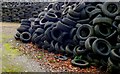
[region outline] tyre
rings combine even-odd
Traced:
[[[84,9],[85,5],[85,3],[81,3],[83,4],[79,3],[74,9],[74,11],[79,12],[83,9]]]
[[[25,42],[30,42],[31,38],[31,34],[28,32],[24,32],[20,35],[20,39],[21,41],[27,43]]]
[[[55,13],[48,13],[45,15],[45,19],[52,22],[57,22],[58,21],[57,16]]]
[[[76,35],[77,33],[77,38],[80,39],[84,40],[93,35],[93,30],[92,26],[91,26],[87,24],[83,24],[85,25],[81,25],[77,30]]]
[[[44,33],[44,29],[41,28],[37,28],[34,33],[35,33],[39,35]]]
[[[115,21],[119,22],[120,20],[120,15],[115,17]]]
[[[78,46],[74,48],[74,51],[73,49],[74,54],[79,55],[81,55],[85,53],[86,51],[86,49],[85,48],[81,46]]]
[[[34,38],[35,45],[36,44],[40,43],[38,42],[41,41],[42,36],[43,37],[43,34],[40,35]]]
[[[58,41],[58,38],[62,35],[62,31],[59,29],[55,27],[51,30],[51,35],[54,40]]]
[[[65,49],[66,53],[69,54],[73,54],[73,50],[75,46],[71,44],[68,44]]]
[[[111,50],[111,46],[109,42],[104,39],[98,38],[100,39],[97,39],[93,42],[92,47],[93,52],[96,54],[103,56],[108,56]]]
[[[99,18],[94,18],[93,21],[93,25],[97,25],[95,24],[100,25],[102,24],[100,23],[103,23],[109,26],[113,25],[112,24],[112,19],[105,17],[97,17]]]
[[[37,34],[33,34],[32,38],[31,39],[32,43],[35,44],[34,38],[35,39],[38,35]]]
[[[72,9],[69,9],[68,12],[71,16],[75,17],[79,17],[80,15],[81,14],[77,12]]]
[[[45,30],[55,24],[52,22],[46,22],[44,26],[44,28]]]
[[[97,25],[94,27],[95,33],[97,36],[102,37],[106,37],[110,35],[111,33],[111,28],[105,25],[104,25],[100,24],[102,25]]]
[[[69,36],[70,36],[71,39],[73,39],[73,38],[76,33],[76,28],[73,28],[70,32]]]
[[[89,62],[88,62],[84,60],[73,59],[71,62],[72,65],[82,68],[88,67],[89,66]]]
[[[75,21],[81,19],[78,17],[74,17],[68,13],[66,16],[68,18]]]
[[[91,21],[90,20],[88,17],[87,19],[79,20],[78,19],[77,23],[82,24],[87,24]]]
[[[93,42],[98,38],[96,37],[89,37],[85,42],[85,48],[88,50],[92,50],[92,46]]]
[[[67,25],[60,21],[58,21],[57,26],[57,28],[63,31],[68,32],[71,30],[71,27]]]
[[[120,62],[120,54],[118,49],[113,49],[112,51],[111,49],[110,57],[111,59],[117,62]]]
[[[94,10],[90,12],[89,17],[90,15],[90,19],[94,19],[97,15],[101,14],[103,12],[101,10],[96,8],[95,10],[94,8]]]
[[[75,27],[73,26],[75,26],[77,22],[74,21],[68,18],[64,18],[63,17],[62,22],[68,25],[69,26]]]
[[[89,16],[91,12],[97,8],[94,6],[87,6],[85,9],[86,12]]]
[[[24,32],[28,32],[29,26],[22,25],[16,30],[21,33]]]
[[[62,50],[60,50],[60,46],[61,44],[57,42],[55,45],[55,49],[58,53]]]
[[[47,29],[46,30],[44,33],[47,41],[51,41],[52,39],[51,33],[52,27],[50,27]]]
[[[58,42],[62,43],[66,43],[67,40],[68,42],[69,36],[68,38],[69,34],[65,32],[64,32],[59,36],[58,41]]]
[[[120,2],[105,2],[102,7],[102,11],[106,16],[110,17],[114,17],[120,12],[119,3]]]

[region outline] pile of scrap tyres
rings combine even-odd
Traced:
[[[20,22],[21,19],[28,19],[32,17],[37,18],[37,16],[40,12],[44,10],[45,6],[49,5],[48,4],[47,2],[42,3],[44,2],[4,2],[0,5],[3,5],[1,6],[2,10],[2,21],[5,22]]]
[[[120,3],[118,2],[86,2],[82,3],[78,2],[58,2],[54,3],[51,3],[46,7],[44,11],[39,14],[37,18],[33,18],[25,19],[21,20],[21,24],[19,28],[18,27],[17,32],[14,36],[16,40],[20,40],[25,43],[31,42],[40,48],[44,48],[42,49],[47,50],[50,52],[57,53],[64,55],[71,58],[72,59],[71,64],[78,67],[83,68],[89,67],[91,66],[95,66],[102,69],[103,70],[111,72],[120,73]]]

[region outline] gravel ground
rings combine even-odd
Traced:
[[[30,58],[31,57],[23,54],[22,54],[18,56],[17,56],[14,58],[13,59],[10,55],[8,59],[13,62],[8,64],[10,64],[14,63],[18,65],[19,65],[23,66],[21,67],[25,69],[21,71],[24,72],[46,72],[45,68],[39,65],[39,63]],[[19,44],[24,45],[20,42],[15,40],[13,37],[16,32],[16,28],[20,25],[17,23],[2,23],[2,25],[0,25],[1,28],[2,26],[2,37],[4,35],[5,36],[9,35],[11,37],[8,39],[4,39],[6,40],[2,42],[2,44],[9,43],[13,45]],[[4,52],[4,48],[3,46],[3,50]],[[1,66],[4,67],[4,65]],[[3,61],[4,63],[4,60]]]
[[[23,66],[24,67],[24,71],[22,72],[26,71],[31,72],[80,72],[97,74],[101,72],[97,69],[96,68],[96,67],[91,66],[91,67],[83,69],[78,68],[80,67],[75,67],[71,65],[70,61],[72,60],[69,57],[67,61],[62,61],[58,59],[55,59],[54,56],[59,56],[60,54],[49,53],[48,51],[41,49],[37,48],[36,46],[31,43],[29,43],[25,44],[20,42],[21,41],[16,41],[13,37],[16,32],[16,28],[18,28],[19,24],[17,23],[3,23],[2,28],[2,33],[8,35],[12,35],[12,37],[4,41],[3,43],[10,42],[15,49],[16,47],[20,50],[18,51],[23,53],[22,54],[18,56],[17,56],[13,59],[11,60],[14,62]]]

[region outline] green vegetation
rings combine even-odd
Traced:
[[[12,47],[9,43],[6,43],[3,45],[4,49],[2,55],[2,72],[19,72],[23,70],[22,66],[17,63],[16,63],[12,60],[17,56],[21,54],[18,50],[18,49]]]

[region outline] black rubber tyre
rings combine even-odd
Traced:
[[[68,32],[71,30],[71,27],[67,25],[60,21],[58,21],[57,26],[57,28],[63,31]]]
[[[112,19],[105,17],[96,17],[98,18],[94,18],[93,21],[93,25],[101,25],[101,23],[103,23],[109,26],[113,25],[112,24]]]
[[[72,65],[82,68],[88,67],[89,66],[89,62],[88,62],[84,60],[73,59],[71,62]]]
[[[44,33],[45,36],[47,41],[51,41],[52,39],[51,33],[52,27],[49,27],[49,29],[48,27]]]
[[[51,30],[51,35],[54,40],[58,41],[58,38],[62,35],[62,31],[59,29],[55,27]]]
[[[80,15],[81,14],[77,12],[72,9],[69,9],[68,12],[71,16],[75,17],[79,17]]]
[[[40,43],[38,42],[41,41],[42,36],[43,38],[43,34],[40,35],[35,38],[34,39],[35,44],[36,44]]]
[[[65,53],[65,46],[63,45],[60,46],[61,53]]]
[[[22,19],[21,21],[21,25],[23,25],[32,26],[30,24],[32,23],[28,20],[30,19]]]
[[[40,14],[38,14],[38,18],[41,19],[45,16],[46,12],[40,12]]]
[[[84,9],[85,5],[85,3],[81,3],[83,4],[79,3],[74,9],[74,11],[79,12],[83,9]]]
[[[55,45],[57,42],[53,40],[52,42],[51,40],[50,47],[48,50],[50,52],[55,52]]]
[[[51,10],[49,9],[53,8],[54,3],[50,3],[47,7],[47,10]]]
[[[68,18],[75,21],[81,19],[78,17],[74,17],[68,13],[66,16]]]
[[[52,22],[46,22],[44,26],[44,28],[45,30],[55,24]]]
[[[63,17],[62,22],[69,26],[73,26],[74,27],[75,26],[77,22],[74,21],[68,18],[64,18]]]
[[[29,27],[30,26],[22,25],[16,30],[21,33],[27,31],[28,31]]]
[[[105,25],[97,25],[94,27],[95,33],[96,35],[100,37],[106,37],[110,35],[111,33],[111,28]]]
[[[97,15],[101,14],[103,12],[101,10],[96,8],[95,10],[94,8],[94,10],[90,12],[89,17],[90,15],[90,19],[94,19]]]
[[[109,42],[104,39],[98,38],[100,39],[97,39],[93,42],[92,47],[93,52],[96,54],[103,56],[108,56],[111,50],[111,46]]]
[[[47,20],[44,18],[43,17],[40,21],[40,25],[44,26],[45,24],[48,20]]]
[[[33,25],[32,28],[34,30],[38,29],[36,28],[41,28],[41,26],[39,25]]]
[[[108,68],[110,68],[114,74],[114,71],[115,73],[117,69],[118,73],[119,74],[120,70],[119,72],[120,68],[119,63],[114,62],[109,56],[108,61]]]
[[[86,49],[85,48],[81,46],[78,46],[74,48],[73,53],[77,55],[81,55],[85,53],[86,51]]]
[[[120,35],[118,35],[117,38],[117,42],[119,42],[120,44]]]
[[[48,13],[45,15],[45,19],[52,22],[57,22],[58,21],[57,16],[55,13]]]
[[[15,34],[14,37],[17,41],[18,40],[21,38],[19,37]]]
[[[93,42],[98,38],[96,37],[89,37],[85,42],[85,48],[88,50],[92,50],[92,46]]]
[[[73,28],[70,32],[69,36],[70,36],[71,39],[73,39],[73,38],[76,33],[76,28]]]
[[[34,38],[35,39],[38,35],[37,34],[33,34],[32,38],[31,39],[32,43],[35,44]]]
[[[102,11],[106,16],[110,17],[114,17],[120,12],[120,8],[118,7],[120,7],[119,2],[105,2],[102,7]]]
[[[79,26],[79,28],[77,30],[76,35],[77,33],[77,38],[80,39],[84,40],[93,35],[93,27],[87,24],[86,24]]]
[[[111,59],[117,62],[120,62],[120,54],[118,49],[113,49],[112,51],[111,49],[110,57]]]
[[[85,9],[86,12],[89,16],[91,12],[97,8],[94,6],[87,6]]]
[[[29,28],[29,33],[32,35],[33,34],[35,30],[33,29],[31,28],[33,27]]]
[[[60,48],[61,44],[57,42],[55,45],[55,50],[59,53],[61,51]]]
[[[90,20],[88,17],[87,19],[79,20],[78,19],[77,23],[83,24],[87,24],[91,21]]]
[[[58,42],[62,43],[66,43],[64,42],[66,41],[70,38],[69,37],[68,38],[69,34],[65,32],[64,32],[59,36],[58,41]]]
[[[115,21],[120,22],[120,15],[115,17]]]
[[[37,28],[34,33],[35,33],[39,35],[44,33],[44,29],[41,28]]]
[[[73,50],[75,46],[71,44],[68,44],[65,49],[66,53],[69,54],[73,54]]]
[[[30,42],[31,38],[31,34],[28,32],[23,32],[22,34],[21,32],[20,39],[21,41],[27,43],[25,42]]]
[[[67,7],[63,10],[62,15],[66,15],[70,9],[72,7],[69,6]]]

